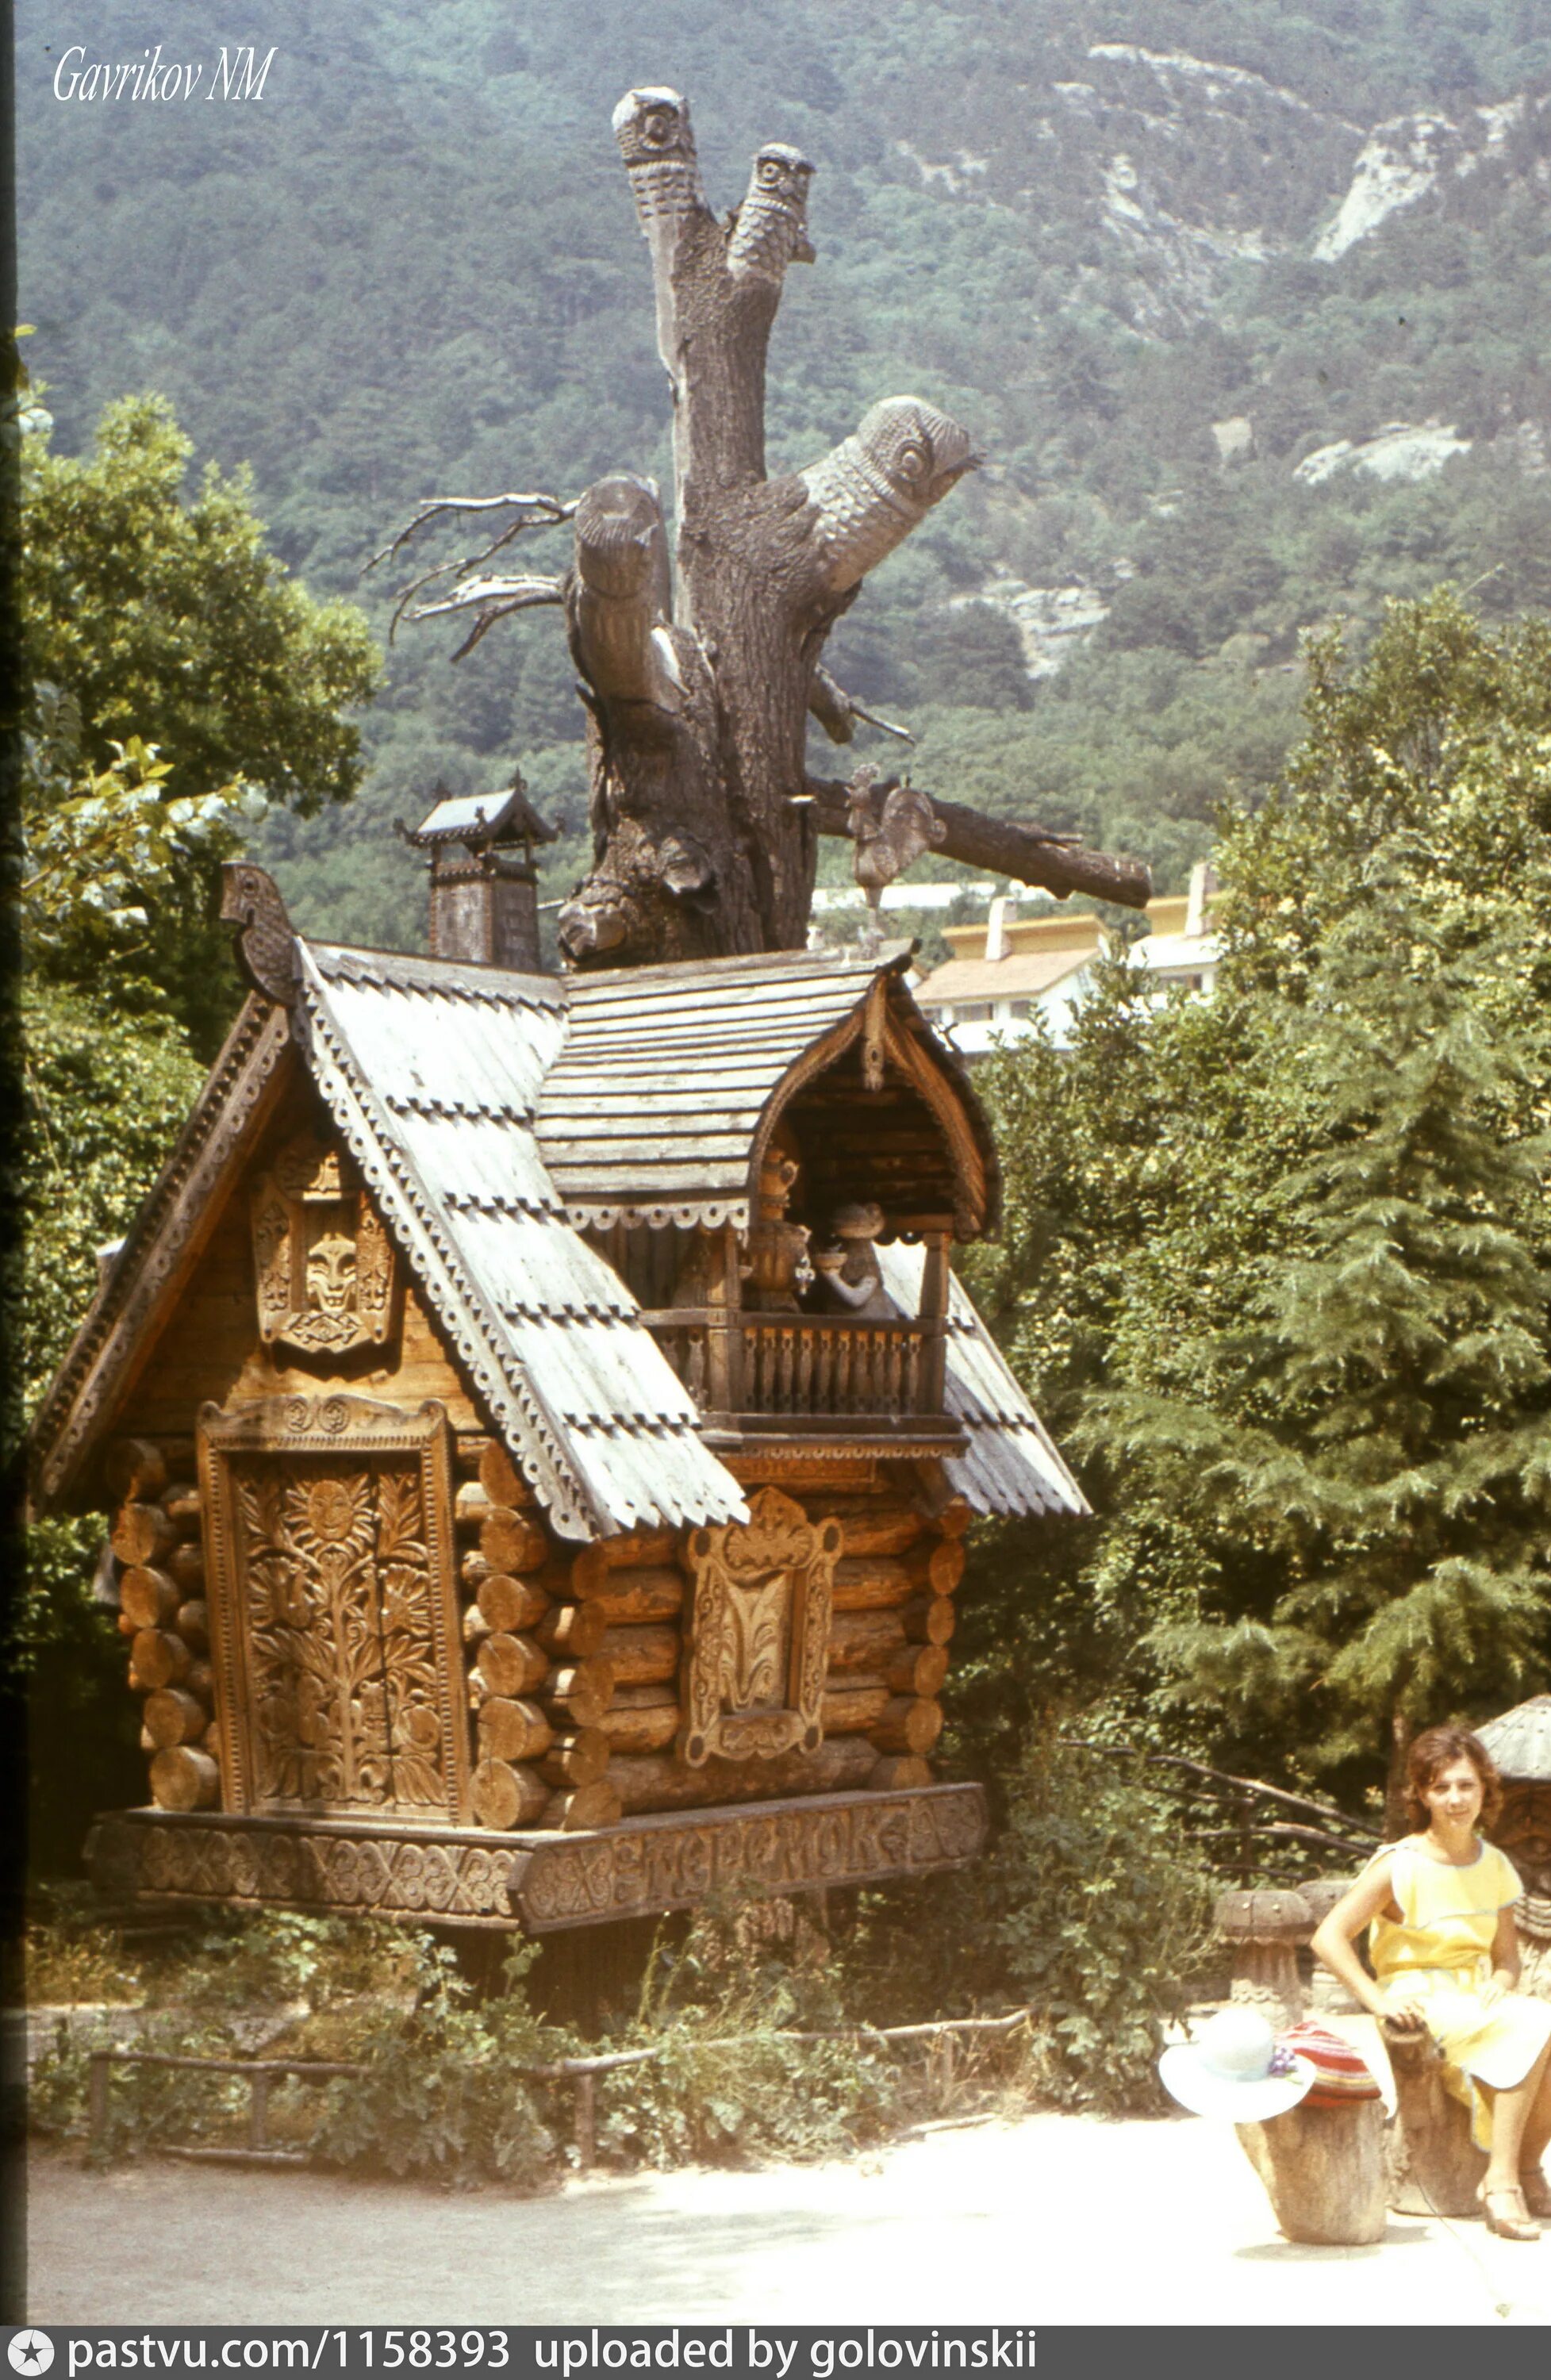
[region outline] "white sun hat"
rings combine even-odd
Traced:
[[[1160,2078],[1172,2097],[1193,2113],[1242,2122],[1266,2120],[1298,2105],[1317,2080],[1315,2067],[1307,2059],[1278,2046],[1269,2024],[1251,2009],[1232,2006],[1213,2016],[1194,2040],[1166,2048],[1157,2063]]]

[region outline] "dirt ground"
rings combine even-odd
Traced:
[[[941,2130],[850,2163],[582,2181],[539,2200],[154,2160],[98,2177],[69,2154],[35,2154],[29,2197],[29,2319],[55,2324],[648,2324],[1045,2323],[1478,2325],[1551,2323],[1551,2231],[1533,2247],[1496,2240],[1479,2224],[1392,2217],[1386,2240],[1368,2249],[1313,2249],[1286,2242],[1230,2127],[1189,2118],[1121,2122],[1046,2113],[1013,2124]]]

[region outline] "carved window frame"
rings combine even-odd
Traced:
[[[208,1402],[199,1413],[196,1434],[207,1575],[207,1609],[224,1806],[233,1813],[302,1811],[308,1804],[260,1800],[254,1741],[255,1704],[244,1622],[245,1587],[231,1458],[249,1453],[285,1458],[359,1458],[366,1466],[381,1456],[411,1453],[418,1461],[430,1596],[429,1627],[435,1666],[440,1770],[447,1788],[444,1803],[421,1805],[424,1815],[383,1803],[381,1815],[402,1823],[471,1825],[469,1732],[465,1713],[460,1605],[456,1587],[451,1429],[445,1406],[430,1400],[413,1410],[349,1394],[268,1398],[228,1409]]]
[[[822,1700],[827,1670],[834,1569],[844,1541],[839,1519],[811,1522],[800,1505],[774,1487],[764,1487],[750,1500],[751,1522],[702,1527],[690,1533],[685,1557],[693,1581],[685,1655],[684,1718],[678,1740],[679,1756],[692,1767],[716,1756],[730,1759],[773,1758],[794,1750],[813,1751],[823,1742]],[[735,1655],[741,1591],[747,1584],[776,1572],[788,1579],[785,1699],[782,1706],[730,1707],[725,1689],[728,1659]]]

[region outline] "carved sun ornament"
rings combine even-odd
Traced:
[[[387,1343],[393,1330],[394,1263],[391,1241],[341,1155],[305,1135],[287,1143],[252,1193],[251,1218],[260,1330],[263,1342],[315,1359]]]
[[[732,1759],[775,1757],[793,1750],[814,1751],[822,1740],[821,1711],[835,1564],[842,1545],[840,1521],[810,1522],[799,1504],[769,1487],[752,1499],[750,1524],[699,1528],[688,1539],[688,1560],[694,1580],[681,1752],[687,1766],[699,1766],[714,1755]]]

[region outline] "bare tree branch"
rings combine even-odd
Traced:
[[[821,664],[815,668],[808,703],[809,711],[834,743],[844,745],[852,741],[858,720],[898,740],[913,745],[916,742],[912,731],[870,710],[849,695]]]
[[[492,552],[521,527],[557,525],[570,519],[576,509],[576,500],[560,500],[543,492],[527,492],[476,498],[443,498],[426,500],[413,519],[362,566],[362,577],[382,561],[390,560],[436,516],[453,513],[487,513],[514,506],[533,516],[520,520],[484,552]],[[485,557],[479,555],[469,557],[470,562]]]
[[[561,526],[574,516],[577,500],[560,500],[538,491],[484,498],[428,500],[411,522],[363,565],[362,577],[380,563],[394,558],[425,526],[450,514],[485,514],[516,506],[518,515],[482,548],[433,565],[408,583],[399,594],[389,624],[388,641],[393,645],[398,626],[420,590],[438,580],[468,572],[490,561],[526,529]],[[422,609],[412,616],[418,618],[431,615]]]

